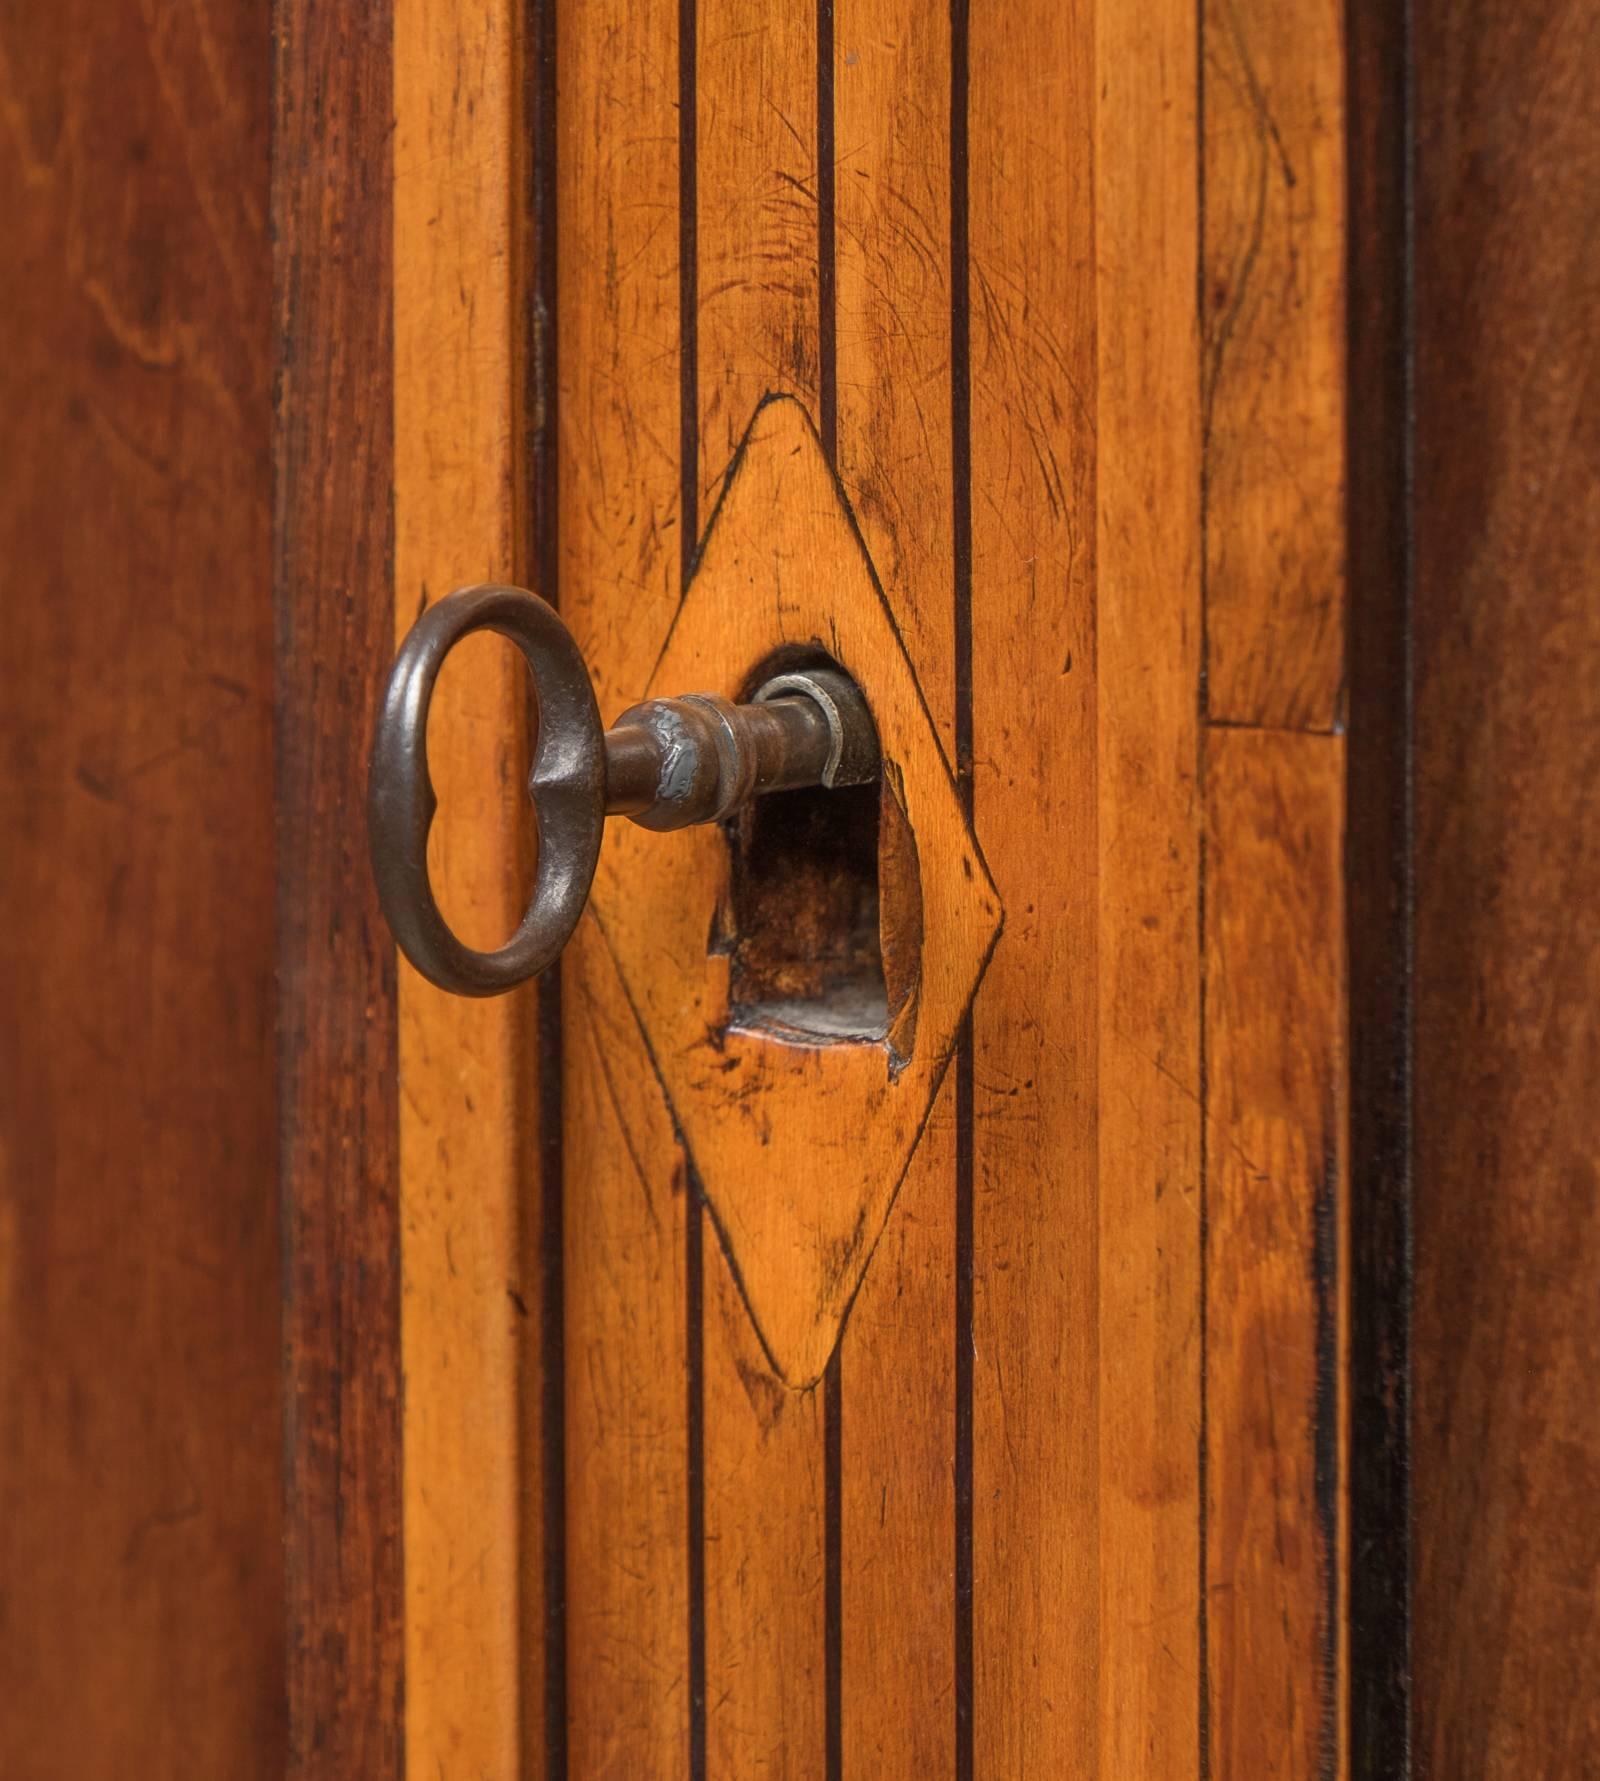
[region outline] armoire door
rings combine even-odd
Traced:
[[[586,911],[557,966],[503,997],[454,997],[390,958],[359,836],[364,750],[310,682],[288,686],[290,766],[333,748],[347,774],[287,848],[340,847],[341,868],[294,906],[310,970],[361,910],[376,998],[311,1017],[286,1053],[290,1087],[344,1071],[342,1125],[305,1139],[290,1230],[339,1229],[339,1247],[295,1246],[299,1511],[316,1528],[292,1571],[302,1739],[377,1692],[356,1772],[446,1776],[1329,1776],[1392,1732],[1401,1526],[1385,1475],[1400,1410],[1378,1380],[1386,1302],[1352,1291],[1395,1234],[1382,1083],[1394,1060],[1390,807],[1403,703],[1391,699],[1403,621],[1385,527],[1393,47],[1338,3],[925,5],[919,0],[396,0],[390,34],[315,21],[281,39],[280,132],[316,150],[280,171],[282,211],[325,246],[288,279],[296,337],[324,356],[288,426],[289,510],[306,574],[362,558],[392,605],[298,605],[289,650],[377,693],[393,648],[453,588],[503,582],[540,593],[573,633],[605,723],[642,699],[691,691],[739,699],[773,666],[827,659],[856,680],[875,718],[883,766],[870,787],[786,794],[682,835],[609,824]],[[541,714],[516,651],[484,633],[449,656],[426,736],[440,806],[427,859],[446,919],[475,948],[505,940],[528,898],[538,848],[522,785]],[[340,1551],[370,1566],[370,1618],[328,1629],[312,1593]],[[338,67],[349,138],[319,136],[319,80]],[[392,304],[376,312],[352,293],[363,258],[392,268]],[[339,1367],[367,1355],[360,1421]]]

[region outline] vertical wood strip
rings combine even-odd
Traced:
[[[1346,8],[1348,201],[1347,394],[1350,418],[1345,529],[1348,542],[1346,864],[1349,995],[1349,1267],[1344,1293],[1349,1319],[1348,1611],[1349,1769],[1356,1776],[1406,1774],[1411,1740],[1412,1239],[1411,1188],[1413,950],[1412,927],[1412,664],[1410,318],[1411,157],[1407,58],[1411,14],[1376,0],[1357,0]]]
[[[1598,16],[1588,0],[1491,0],[1464,17],[1441,4],[1414,6],[1415,358],[1416,917],[1414,1463],[1416,1760],[1420,1774],[1501,1780],[1592,1772],[1600,1742],[1600,1403],[1596,1390],[1596,1282],[1600,1277],[1600,646],[1600,409],[1600,237],[1594,224],[1600,157],[1591,78]]]
[[[954,743],[954,670],[950,313],[949,32],[947,22],[913,0],[840,0],[835,21],[837,467],[947,750]],[[940,1093],[845,1327],[840,1370],[849,1407],[842,1460],[842,1758],[846,1774],[949,1775],[955,1758],[952,1552],[954,1548],[954,1077]]]
[[[824,1419],[820,1391],[791,1392],[770,1370],[724,1250],[707,1224],[704,1245],[704,1485],[707,1766],[712,1775],[812,1776],[825,1768]],[[708,517],[726,469],[761,397],[776,390],[796,395],[817,415],[821,366],[818,227],[816,8],[806,0],[779,0],[754,14],[737,0],[699,0],[696,45],[699,514]]]
[[[536,1106],[528,1092],[533,991],[478,1002],[442,993],[402,964],[399,1001],[402,1342],[406,1383],[404,1451],[407,1765],[412,1772],[518,1773],[524,1677],[537,1678],[535,1655],[521,1653],[520,1581],[538,1569],[522,1551],[521,1495],[540,1454],[521,1452],[522,1358],[536,1352],[538,1276],[523,1253],[523,1202]],[[516,578],[512,215],[516,129],[512,10],[507,0],[396,0],[394,51],[395,634],[398,640],[426,604],[462,584]],[[501,640],[484,635],[450,656],[429,723],[428,755],[441,806],[430,842],[430,867],[443,905],[470,945],[499,945],[520,915],[526,851],[524,669]]]
[[[1345,286],[1345,80],[1342,0],[1315,0],[1289,7],[1266,0],[1204,0],[1203,402],[1208,507],[1224,522],[1206,527],[1207,712],[1214,718],[1269,726],[1329,730],[1342,718],[1344,670]]]
[[[565,1118],[561,1053],[564,999],[560,962],[542,974],[537,986],[534,1042],[537,1110],[529,1119],[538,1147],[523,1171],[524,1277],[536,1283],[537,1299],[527,1307],[536,1324],[537,1364],[525,1359],[522,1371],[520,1444],[523,1456],[521,1599],[523,1773],[563,1781],[568,1769],[567,1710],[564,1210]],[[522,120],[512,139],[523,209],[513,224],[513,346],[520,349],[522,412],[515,418],[513,444],[517,560],[527,583],[553,604],[560,600],[558,248],[557,0],[525,0],[524,29],[515,34]]]
[[[564,967],[566,1150],[570,1191],[566,1212],[569,1766],[574,1775],[683,1774],[689,1738],[685,1365],[684,1220],[688,1197],[686,1176],[664,1100],[653,1081],[629,1088],[629,1073],[643,1067],[633,1013],[609,955],[591,927]]]
[[[1201,618],[1199,334],[1194,298],[1198,243],[1197,39],[1192,9],[1098,9],[1095,246],[1099,274],[1098,443],[1100,1071],[1099,1080],[1099,1463],[1101,1479],[1099,1757],[1102,1776],[1203,1773],[1201,1542],[1201,1098],[1199,717]]]
[[[1345,696],[1346,233],[1343,8],[1326,0],[1290,15],[1246,0],[1209,0],[1204,10],[1202,322],[1204,337],[1207,711],[1212,723],[1206,746],[1207,1426],[1208,1707],[1215,1774],[1331,1774],[1342,1761],[1344,1477],[1341,1396],[1346,1082],[1343,857],[1333,842],[1343,823],[1342,747],[1299,746],[1291,732],[1342,728]]]
[[[674,1775],[686,1772],[692,1727],[690,1490],[685,1263],[690,1194],[683,1162],[623,984],[594,923],[584,922],[563,963],[568,1764],[573,1775]],[[677,0],[559,0],[557,168],[562,610],[588,660],[605,720],[639,697],[676,606],[680,587],[680,362],[692,338],[692,317],[680,317],[680,134]]]
[[[1093,1775],[1096,1763],[1099,1655],[1097,1435],[1095,869],[1095,409],[1094,37],[1091,8],[1037,0],[1003,9],[974,9],[970,24],[971,588],[971,769],[976,828],[1005,907],[1005,929],[972,1017],[973,1267],[973,1734],[980,1772]]]
[[[718,488],[762,396],[779,391],[798,396],[817,419],[820,361],[816,118],[815,6],[796,0],[771,0],[755,14],[738,0],[700,0],[697,51],[698,158],[697,189],[700,513],[702,526],[710,516]]]
[[[1343,863],[1344,745],[1341,738],[1221,729],[1208,737],[1206,767],[1206,1003],[1208,1174],[1207,1497],[1212,1775],[1312,1777],[1341,1773],[1338,1685],[1339,1387],[1343,1343],[1338,1303],[1345,1174]]]
[[[390,512],[392,459],[391,214],[391,9],[383,4],[351,12],[280,0],[275,11],[273,186],[276,388],[274,585],[278,619],[279,1079],[284,1207],[290,1774],[396,1781],[403,1775],[400,1311],[394,951],[352,823],[351,789],[363,785],[373,712],[393,643]]]
[[[273,21],[255,0],[218,0],[184,16],[129,0],[69,0],[0,17],[0,164],[3,470],[0,488],[0,1325],[0,1774],[17,1781],[136,1775],[284,1781],[283,1231],[279,1217],[272,549],[273,253],[268,203]],[[380,1100],[379,1042],[346,1082]],[[282,613],[301,637],[324,622],[284,587]],[[282,985],[292,1022],[319,1017],[304,981]],[[326,1117],[338,1097],[320,1083],[305,1113]],[[322,364],[308,347],[293,395]]]

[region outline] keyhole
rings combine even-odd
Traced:
[[[760,797],[727,826],[732,862],[727,905],[719,917],[712,948],[730,955],[730,1025],[800,1042],[883,1044],[895,1070],[909,1055],[921,954],[921,905],[915,846],[904,812],[900,784],[891,762],[881,784],[797,790]],[[815,652],[801,658],[792,653],[766,662],[751,684],[800,666],[836,665]]]

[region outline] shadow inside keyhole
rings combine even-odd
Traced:
[[[910,1054],[921,954],[921,893],[914,838],[906,821],[897,772],[891,762],[880,783],[831,789],[818,787],[765,795],[724,826],[732,860],[727,892],[712,932],[711,950],[729,956],[729,1026],[803,1044],[859,1043],[885,1045],[896,1074]],[[836,664],[820,651],[788,650],[765,661],[749,683],[749,691],[773,674]]]

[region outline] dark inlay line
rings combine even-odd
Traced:
[[[704,1486],[703,1251],[704,1213],[699,1182],[686,1164],[686,1234],[685,1249],[687,1505],[689,1645],[688,1658],[689,1708],[689,1773],[692,1781],[704,1781],[706,1770],[706,1719]]]
[[[1339,1771],[1339,1756],[1342,1739],[1338,1713],[1339,1617],[1339,1576],[1342,1559],[1339,1522],[1339,1402],[1337,1296],[1340,1288],[1338,1267],[1339,1165],[1336,1139],[1327,1133],[1322,1177],[1314,1204],[1314,1231],[1311,1269],[1315,1304],[1315,1375],[1313,1445],[1313,1496],[1322,1549],[1324,1603],[1319,1642],[1322,1686],[1319,1775],[1322,1781],[1333,1781]]]
[[[827,460],[837,474],[837,377],[834,0],[816,0],[816,166],[818,301],[818,433]],[[824,1653],[825,1773],[828,1781],[843,1781],[842,1625],[842,1460],[843,1388],[840,1348],[836,1345],[827,1367],[822,1387],[824,1403]]]
[[[819,320],[819,436],[828,461],[836,467],[837,436],[836,213],[834,30],[834,0],[817,0],[817,124],[818,286]]]
[[[955,1414],[955,1716],[957,1781],[972,1781],[974,1770],[973,1675],[973,1165],[972,1125],[974,1084],[972,1017],[969,1011],[961,1026],[956,1057],[956,1149]]]
[[[842,1671],[842,1401],[841,1346],[834,1347],[824,1378],[825,1568],[825,1771],[829,1781],[843,1781]]]
[[[950,0],[950,65],[951,417],[952,421],[955,746],[957,784],[969,821],[974,814],[972,620],[972,491],[969,158],[969,0]],[[955,1565],[954,1614],[955,1770],[957,1781],[971,1781],[974,1771],[973,1661],[974,1657],[973,1467],[974,1091],[973,1020],[970,1009],[961,1026],[955,1063],[955,1451],[954,1455]]]
[[[566,1530],[564,1385],[565,1373],[563,1264],[564,1238],[563,1201],[564,1170],[563,1096],[561,1071],[562,989],[560,969],[556,966],[541,979],[537,1001],[540,1141],[540,1331],[541,1353],[540,1408],[543,1451],[542,1554],[543,1604],[545,1774],[549,1781],[563,1781],[567,1773],[567,1647],[565,1542]]]
[[[704,1781],[707,1761],[705,1592],[703,1243],[705,1211],[702,1191],[680,1137],[685,1175],[685,1273],[686,1507],[688,1650],[688,1770],[690,1781]],[[680,492],[680,602],[694,569],[698,538],[698,455],[697,0],[678,0],[679,203]]]
[[[1412,1566],[1410,1493],[1414,954],[1414,731],[1415,423],[1414,396],[1415,114],[1413,8],[1362,0],[1346,9],[1347,109],[1347,559],[1349,564],[1346,873],[1349,991],[1349,1338],[1348,1767],[1353,1774],[1404,1777],[1412,1772]]]
[[[680,381],[680,556],[682,585],[686,587],[693,571],[698,535],[698,321],[697,136],[697,0],[679,0],[678,87],[679,127],[679,321]]]
[[[538,1440],[542,1456],[541,1601],[527,1606],[524,1624],[537,1631],[544,1656],[542,1707],[543,1772],[548,1781],[565,1781],[568,1767],[568,1699],[566,1577],[564,1270],[564,1115],[561,1058],[563,1007],[560,966],[540,979],[536,1003],[536,1090],[538,1113],[536,1263],[539,1277]],[[524,165],[526,208],[522,287],[527,294],[523,328],[526,464],[520,483],[527,493],[526,523],[519,553],[535,588],[553,604],[559,604],[557,397],[556,33],[554,0],[529,0],[522,77],[529,149]],[[540,1762],[540,1752],[525,1746],[524,1762],[531,1773]],[[524,1415],[533,1408],[531,1392],[523,1394]],[[530,692],[530,730],[536,719]]]

